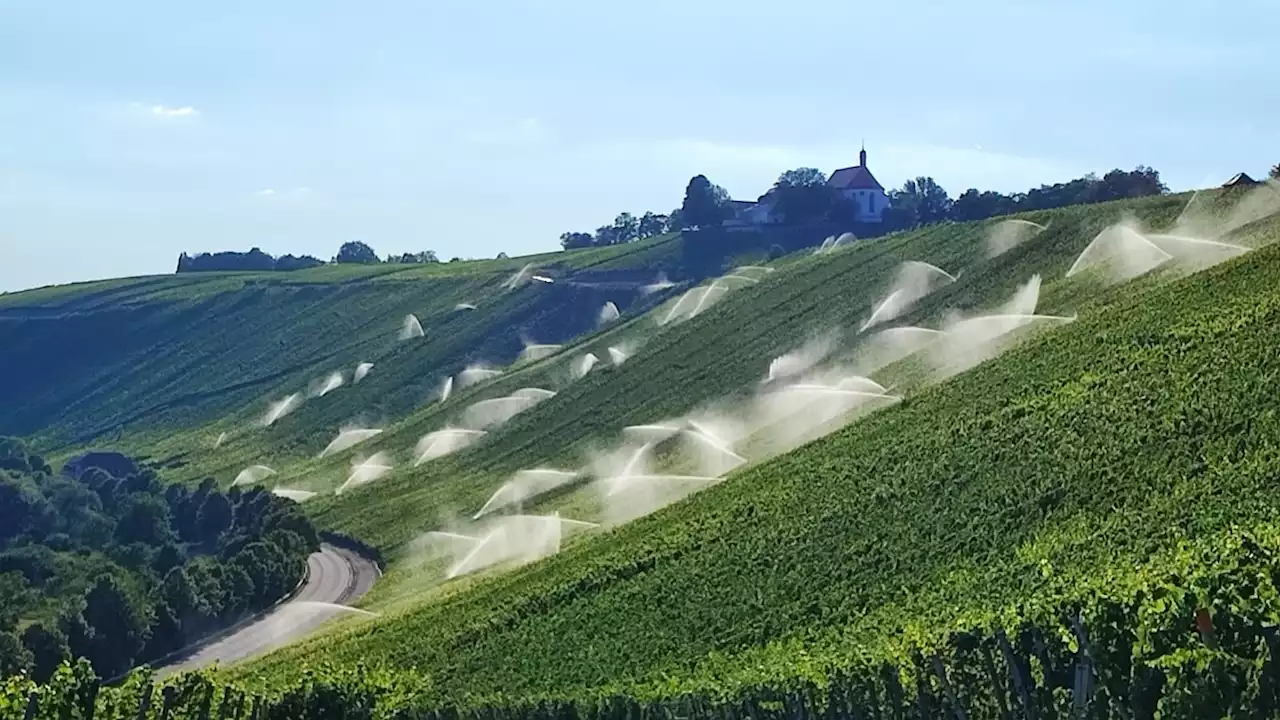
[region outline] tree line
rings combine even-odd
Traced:
[[[565,250],[589,247],[623,244],[682,229],[681,210],[677,209],[667,214],[656,213],[648,211],[638,218],[630,212],[620,213],[611,225],[605,225],[598,228],[593,232],[565,232],[560,237],[560,244]]]
[[[1131,171],[1115,169],[1100,177],[1092,174],[1063,183],[1041,186],[1022,193],[1005,194],[971,188],[954,199],[931,177],[923,176],[908,180],[900,188],[889,191],[890,206],[884,211],[879,228],[882,232],[907,229],[949,220],[959,222],[980,220],[999,215],[1160,194],[1168,191],[1155,169],[1140,166]],[[825,174],[814,168],[798,168],[782,173],[761,202],[770,201],[780,221],[790,225],[826,223],[846,226],[853,223],[857,213],[852,203],[828,183]],[[734,215],[734,209],[725,190],[700,175],[693,177],[687,187],[680,213],[685,228],[717,227]]]
[[[325,265],[324,261],[309,255],[300,256],[286,255],[277,258],[255,247],[247,252],[227,251],[189,255],[184,252],[180,254],[176,272],[181,273],[217,271],[288,271],[308,269]],[[376,264],[380,263],[417,264],[440,262],[434,250],[430,250],[414,253],[390,254],[383,261],[368,244],[361,241],[350,241],[342,245],[330,262],[334,264]],[[452,258],[455,262],[461,258]]]
[[[294,503],[259,489],[218,491],[211,477],[194,489],[162,483],[155,473],[116,453],[94,453],[72,462],[59,474],[17,439],[0,437],[0,677],[24,672],[43,682],[68,658],[86,658],[100,677],[113,678],[144,662],[153,661],[275,603],[304,577],[308,555],[319,547],[316,531]]]

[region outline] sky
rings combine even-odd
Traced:
[[[1240,170],[1258,177],[1280,159],[1280,59],[1272,50],[1280,5],[1261,0],[1228,3],[1130,0],[916,2],[703,0],[384,0],[364,3],[303,0],[186,2],[0,0],[0,292],[98,278],[173,272],[179,252],[250,249],[332,258],[343,241],[363,240],[383,255],[433,249],[443,258],[525,254],[556,249],[560,233],[606,225],[620,212],[668,211],[680,204],[689,177],[702,173],[740,199],[756,199],[787,168],[853,166],[865,140],[869,167],[886,188],[929,174],[955,197],[969,187],[1010,192],[1115,168],[1152,165],[1175,190],[1218,184]]]

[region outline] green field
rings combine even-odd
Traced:
[[[563,282],[504,291],[499,286],[527,259],[426,267],[326,268],[287,275],[155,278],[35,291],[0,299],[0,336],[13,371],[35,380],[1,398],[0,431],[27,434],[57,453],[104,442],[148,455],[178,480],[212,474],[225,484],[250,463],[277,468],[273,483],[322,493],[304,505],[317,524],[372,542],[391,558],[390,570],[365,603],[382,618],[344,625],[236,671],[239,677],[273,682],[296,677],[310,663],[360,661],[391,670],[426,700],[579,696],[614,691],[653,697],[822,678],[865,657],[901,659],[909,647],[939,644],[951,630],[1006,625],[1040,608],[1093,594],[1125,599],[1202,548],[1244,528],[1271,535],[1280,507],[1269,485],[1280,467],[1279,422],[1271,397],[1280,362],[1271,331],[1280,315],[1280,253],[1269,247],[1280,226],[1236,193],[1197,198],[1201,221],[1255,252],[1203,271],[1178,262],[1137,280],[1108,286],[1090,273],[1063,275],[1097,233],[1130,215],[1154,231],[1174,226],[1189,197],[1168,196],[1027,214],[1044,232],[990,260],[984,243],[1000,221],[935,226],[826,253],[787,256],[689,321],[660,325],[672,305],[648,309],[662,298],[583,281],[591,271],[654,271],[668,267],[678,239],[546,258]],[[857,367],[871,333],[857,334],[902,261],[929,262],[957,276],[889,324],[943,327],[952,313],[996,312],[1035,275],[1042,279],[1035,313],[1076,318],[1029,328],[997,358],[959,373],[986,356],[959,358],[944,372],[911,357],[867,370],[902,401],[863,409],[852,424],[781,456],[756,432],[735,446],[751,461],[709,489],[622,527],[583,532],[554,557],[508,572],[444,583],[444,562],[422,558],[423,532],[459,528],[513,472],[542,465],[576,471],[619,445],[622,428],[705,412],[722,417],[750,406],[774,359],[834,330],[844,330],[834,355]],[[458,424],[470,405],[527,386],[557,391],[466,449],[414,468],[414,446],[423,434]],[[436,403],[442,380],[475,361],[506,365],[540,327],[564,348]],[[363,360],[376,364],[365,381],[310,400],[266,430],[254,425],[267,403]],[[523,511],[608,522],[597,488],[584,480],[526,503]],[[378,480],[335,497],[355,454],[376,451],[394,459],[395,470]],[[340,428],[355,422],[384,432],[356,449],[316,458]],[[627,349],[629,360],[573,380],[569,369],[586,351],[607,359],[610,347]],[[689,455],[655,450],[659,471],[692,474]],[[606,299],[629,309],[618,323],[596,332],[593,319]],[[427,338],[400,343],[395,336],[407,311],[421,319]]]

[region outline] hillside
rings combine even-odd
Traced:
[[[472,362],[507,363],[519,353],[523,337],[556,343],[593,328],[600,305],[609,299],[625,309],[637,298],[634,286],[553,285],[505,290],[504,285],[527,264],[559,277],[584,272],[600,262],[623,263],[630,254],[659,251],[672,240],[666,237],[626,246],[508,260],[427,265],[333,266],[291,273],[203,273],[95,282],[0,296],[0,372],[23,380],[0,388],[0,433],[33,436],[39,449],[55,456],[92,443],[118,443],[130,449],[151,448],[155,439],[193,431],[189,440],[205,447],[224,431],[231,435],[267,411],[267,401],[299,391],[337,371],[349,385],[356,364],[372,361],[380,370],[370,374],[358,410],[354,404],[309,404],[318,421],[348,422],[357,411],[381,419],[402,415],[435,395],[443,378]],[[405,315],[413,313],[431,334],[430,343],[400,345],[396,339]],[[307,444],[306,431],[296,426],[257,440],[286,453],[291,443]],[[199,448],[189,445],[173,453],[177,462]],[[476,310],[456,311],[458,303],[472,303]]]
[[[424,697],[534,697],[617,691],[651,696],[816,679],[858,657],[900,657],[909,642],[938,642],[950,629],[1007,624],[1024,609],[1100,593],[1120,601],[1184,561],[1179,547],[1208,547],[1241,528],[1274,534],[1277,505],[1265,485],[1277,465],[1276,422],[1265,389],[1280,367],[1270,336],[1280,298],[1274,291],[1280,257],[1270,248],[1189,277],[1175,269],[1107,289],[1086,277],[1062,276],[1100,230],[1131,212],[1149,229],[1170,227],[1188,202],[1185,197],[1050,212],[1032,218],[1049,229],[993,261],[982,258],[989,225],[942,226],[823,256],[795,259],[693,320],[664,330],[616,372],[592,375],[509,422],[495,440],[310,508],[321,521],[403,551],[372,605],[388,615],[283,651],[245,669],[241,676],[291,677],[308,661],[367,661],[411,674]],[[1044,278],[1036,312],[1077,316],[989,363],[937,385],[897,362],[883,370],[902,379],[906,399],[789,454],[735,472],[719,486],[629,525],[576,542],[549,560],[471,584],[422,592],[439,582],[439,567],[418,562],[414,533],[440,526],[448,511],[477,507],[505,475],[520,467],[569,462],[590,438],[681,415],[760,380],[773,360],[825,329],[861,325],[896,265],[910,258],[962,271],[895,323],[931,325],[954,309],[998,308],[1034,273]],[[1258,248],[1276,238],[1277,223],[1240,210],[1239,197],[1218,197],[1218,218],[1230,241]],[[593,507],[585,492],[554,495],[537,507],[587,514]]]
[[[423,701],[574,696],[612,691],[657,696],[822,678],[858,658],[901,658],[909,644],[936,643],[952,629],[985,626],[1097,590],[1119,598],[1179,562],[1180,542],[1202,550],[1242,527],[1269,534],[1277,511],[1262,482],[1274,472],[1274,424],[1264,389],[1280,365],[1267,339],[1280,297],[1272,291],[1280,261],[1271,247],[1192,275],[1240,251],[1178,239],[1188,235],[1262,249],[1277,237],[1273,198],[1239,193],[1160,197],[1031,213],[1016,219],[942,225],[736,271],[699,288],[644,289],[689,241],[662,237],[638,246],[567,253],[539,266],[554,282],[503,287],[528,259],[430,267],[327,268],[290,274],[147,279],[0,298],[7,369],[41,382],[5,390],[0,432],[24,432],[55,452],[106,442],[146,454],[180,480],[211,474],[226,485],[254,464],[273,468],[256,481],[299,494],[312,521],[378,546],[392,563],[364,604],[382,618],[346,624],[236,672],[274,682],[296,677],[309,663],[366,661],[401,676]],[[1075,273],[1077,258],[1100,237],[1127,249],[1118,259],[1132,277],[1164,256],[1160,269],[1129,282],[1106,282],[1100,269]],[[305,398],[297,409],[262,428],[267,405],[295,392]],[[353,447],[325,452],[340,430],[355,426],[379,432]],[[465,388],[463,368],[479,361],[500,370]],[[408,312],[419,317],[426,338],[396,339]],[[335,371],[346,372],[343,386],[320,397],[314,386]],[[439,440],[462,430],[475,442],[437,451]],[[622,309],[621,319],[598,326],[606,300]],[[518,359],[525,340],[558,345]],[[357,386],[349,374],[360,361],[374,366]],[[76,354],[81,342],[102,343],[103,353]]]

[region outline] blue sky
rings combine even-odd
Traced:
[[[0,291],[112,276],[172,272],[178,252],[250,248],[331,257],[344,240],[363,239],[382,254],[433,249],[446,259],[552,250],[563,230],[591,230],[623,211],[667,211],[678,205],[689,176],[703,172],[738,198],[755,199],[785,169],[811,165],[827,171],[856,163],[859,141],[866,139],[871,169],[887,187],[919,174],[933,175],[954,197],[968,187],[1013,191],[1115,167],[1154,166],[1175,190],[1208,185],[1243,169],[1256,176],[1280,160],[1280,94],[1274,45],[1280,9],[1267,2],[908,2],[701,0],[410,0],[361,3],[231,0],[217,3],[0,0]]]

